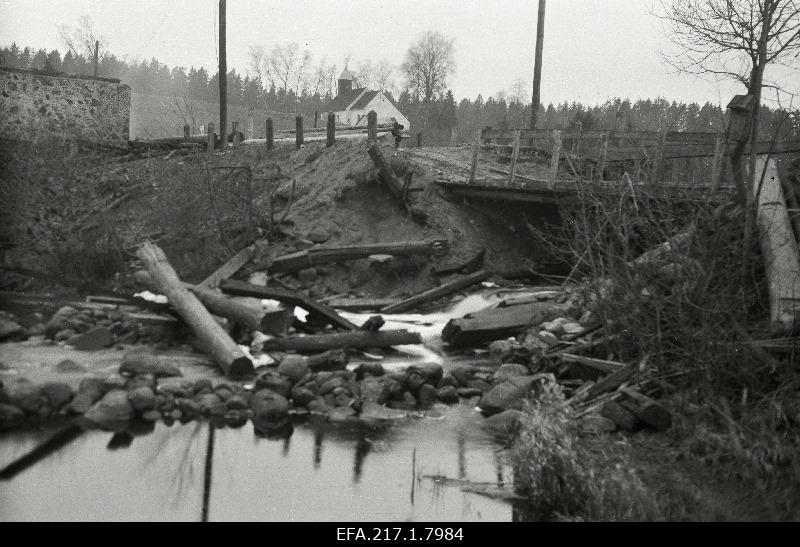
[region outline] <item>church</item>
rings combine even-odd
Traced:
[[[377,114],[377,121],[379,125],[392,123],[396,121],[403,126],[406,131],[410,131],[410,122],[400,111],[391,99],[386,96],[382,91],[373,91],[365,87],[353,89],[353,75],[346,67],[338,79],[337,95],[327,104],[323,108],[324,117],[329,113],[335,114],[337,126],[361,126],[367,124],[367,114],[374,110]]]

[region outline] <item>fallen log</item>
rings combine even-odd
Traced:
[[[790,222],[776,165],[774,159],[758,158],[753,187],[757,208],[756,218],[761,249],[768,281],[770,305],[770,330],[773,335],[792,334],[800,328],[800,255]]]
[[[605,393],[616,389],[636,374],[639,368],[639,363],[632,363],[601,379],[594,385],[590,389],[587,393],[587,399],[591,400]]]
[[[427,215],[422,211],[410,203],[408,197],[412,179],[412,172],[406,174],[404,179],[400,179],[395,173],[393,169],[386,159],[381,150],[379,143],[375,143],[368,149],[368,153],[373,162],[378,169],[380,178],[384,184],[390,191],[402,204],[414,221],[425,226],[427,219]]]
[[[421,344],[422,342],[420,334],[403,330],[383,331],[376,332],[366,331],[313,335],[298,337],[275,338],[264,342],[264,351],[295,351],[301,353],[316,353],[328,350],[350,348],[356,349],[385,348],[400,345]]]
[[[447,264],[433,268],[433,274],[436,276],[441,277],[454,274],[470,274],[480,270],[483,266],[485,258],[486,250],[482,249],[476,256],[464,263],[460,264]]]
[[[345,298],[336,298],[328,301],[327,304],[332,308],[341,310],[358,312],[363,311],[377,311],[383,308],[399,303],[400,299],[363,299],[355,298],[351,299]]]
[[[225,293],[240,296],[249,296],[264,299],[273,299],[289,305],[298,306],[309,312],[310,316],[320,319],[336,327],[347,330],[355,331],[360,330],[358,326],[338,315],[334,309],[294,291],[270,287],[257,286],[244,282],[232,280],[223,280],[220,284],[220,289]]]
[[[266,334],[277,335],[284,334],[292,322],[294,317],[290,310],[282,309],[265,310],[261,307],[251,306],[234,301],[224,296],[191,284],[183,283],[184,287],[191,291],[212,314],[231,320],[251,331],[259,331]],[[136,271],[133,276],[135,282],[152,291],[158,292],[159,288],[149,273],[145,271]]]
[[[447,240],[434,240],[420,243],[414,242],[403,242],[380,244],[375,244],[341,247],[316,247],[276,258],[268,268],[271,273],[286,273],[293,272],[323,264],[367,258],[372,255],[394,255],[405,256],[439,254],[446,252],[449,245]]]
[[[612,373],[624,368],[624,364],[612,361],[582,356],[569,353],[559,353],[555,355],[565,362],[581,364],[605,373]]]
[[[136,254],[143,263],[157,285],[160,293],[165,295],[174,308],[195,334],[208,348],[215,361],[227,376],[236,378],[255,374],[252,362],[216,321],[197,298],[182,283],[161,249],[152,243],[146,242],[140,246]]]
[[[396,304],[381,309],[381,313],[399,313],[413,308],[421,304],[429,302],[454,293],[460,290],[481,282],[491,277],[492,273],[484,270],[481,270],[472,274],[448,282],[438,287],[423,292],[402,301]]]
[[[442,339],[452,347],[470,347],[519,334],[530,327],[556,318],[565,313],[566,309],[565,305],[548,302],[541,302],[505,308],[495,308],[468,315],[460,319],[452,319],[445,326],[442,332]]]

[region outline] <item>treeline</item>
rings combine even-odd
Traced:
[[[660,98],[633,101],[617,98],[600,105],[588,106],[576,102],[540,105],[538,128],[563,129],[580,127],[584,130],[623,130],[717,131],[721,125],[724,113],[723,108],[713,104],[681,103]],[[405,89],[395,100],[389,91],[384,91],[410,121],[413,133],[423,132],[423,145],[446,145],[472,142],[477,131],[485,127],[504,129],[527,128],[530,122],[530,104],[525,104],[517,92],[511,97],[503,91],[485,100],[481,94],[474,100],[466,99],[456,102],[450,89],[426,102]],[[136,93],[167,96],[190,100],[218,102],[219,96],[218,75],[203,68],[169,67],[155,59],[149,61],[129,62],[106,52],[99,60],[98,76],[122,79]],[[332,98],[330,90],[313,92],[299,79],[296,91],[288,86],[267,85],[260,79],[231,70],[227,77],[228,100],[231,105],[302,114],[313,117]],[[13,45],[0,49],[0,64],[56,72],[92,74],[92,62],[71,52],[36,50]],[[800,111],[763,107],[761,119],[761,133],[765,138],[800,139]]]
[[[219,102],[219,82],[217,72],[211,73],[204,68],[169,67],[155,59],[148,61],[130,62],[107,52],[99,59],[97,76],[119,79],[131,87],[132,93],[177,97],[181,99]],[[311,115],[332,99],[329,91],[323,94],[313,93],[305,86],[296,91],[290,88],[286,90],[271,85],[267,88],[258,77],[253,78],[239,73],[234,69],[227,74],[227,101],[231,105],[285,112],[294,112]],[[21,49],[15,44],[0,49],[0,64],[13,67],[39,69],[47,72],[91,75],[94,69],[92,61],[69,51],[62,56],[58,49],[48,52],[43,49],[36,51],[28,47]]]

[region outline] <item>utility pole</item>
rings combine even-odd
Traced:
[[[95,44],[94,55],[94,59],[93,76],[97,77],[98,73],[99,55],[99,41],[96,41]]]
[[[226,50],[226,0],[219,0],[219,72],[218,76],[219,84],[220,116],[220,142],[223,149],[227,148],[227,73]]]
[[[544,30],[545,10],[546,0],[539,0],[538,9],[537,29],[534,72],[533,91],[531,110],[531,119],[530,128],[535,130],[538,120],[538,108],[541,101],[540,94]]]

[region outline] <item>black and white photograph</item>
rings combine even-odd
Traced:
[[[0,0],[0,522],[158,523],[197,522],[284,523],[306,540],[463,543],[511,540],[515,530],[548,543],[542,523],[614,522],[800,522],[800,0]]]

